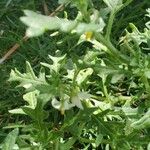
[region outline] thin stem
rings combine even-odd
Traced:
[[[119,50],[114,47],[110,41],[106,41],[106,40],[103,36],[102,34],[97,34],[96,32],[95,37],[96,39],[108,48],[109,51],[106,52],[108,53],[117,59],[118,59],[119,62],[128,63],[128,61],[129,59],[121,54]]]
[[[102,79],[103,87],[103,91],[107,101],[110,102],[109,96],[106,85],[105,84],[105,79]]]
[[[118,9],[117,10],[113,9],[110,14],[108,23],[106,31],[105,39],[108,41],[110,41],[110,38],[113,24],[115,17],[116,14],[124,8],[130,4],[133,0],[127,0],[127,2],[125,3]]]
[[[110,15],[107,27],[106,32],[105,39],[108,41],[110,41],[111,32],[114,20],[115,16],[115,12],[112,10]]]

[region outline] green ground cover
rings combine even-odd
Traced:
[[[52,150],[67,150],[71,149],[92,150],[96,149],[109,150],[141,150],[150,149],[150,63],[150,0],[89,0],[85,1],[81,0],[62,0],[58,1],[52,0],[35,0],[26,1],[16,0],[4,0],[0,2],[0,56],[2,57],[13,44],[18,43],[22,46],[2,64],[0,64],[0,145],[0,149],[5,150]],[[55,17],[49,18],[45,16],[44,5],[46,2],[49,12],[53,12],[60,4],[64,3],[65,8],[56,15],[61,19]],[[30,37],[26,42],[22,42],[22,38],[26,32]]]

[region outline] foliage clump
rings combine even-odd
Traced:
[[[116,42],[113,36],[113,25],[117,20],[116,15],[126,7],[131,5],[132,0],[103,0],[101,10],[96,9],[92,0],[77,0],[73,1],[69,0],[60,0],[59,3],[67,4],[78,9],[78,14],[74,20],[70,20],[67,15],[63,18],[45,16],[29,10],[24,10],[25,16],[21,17],[21,20],[27,27],[26,35],[31,38],[44,34],[44,32],[51,33],[56,36],[59,36],[53,33],[63,34],[71,39],[73,37],[77,37],[77,41],[75,41],[75,49],[81,48],[75,51],[68,49],[65,52],[61,50],[56,50],[54,55],[48,55],[48,62],[42,61],[40,70],[36,73],[27,60],[26,65],[26,70],[24,74],[17,69],[11,70],[9,81],[18,81],[19,87],[23,87],[26,91],[22,98],[25,102],[22,107],[9,110],[10,113],[28,116],[32,120],[26,123],[20,123],[20,134],[18,128],[9,133],[2,145],[2,149],[8,149],[5,147],[10,147],[14,149],[39,149],[43,150],[50,149],[66,150],[71,149],[113,149],[124,150],[137,149],[144,150],[145,148],[149,149],[150,141],[149,133],[150,123],[150,104],[149,100],[150,96],[150,57],[149,53],[150,47],[150,21],[145,23],[145,27],[143,31],[139,31],[137,27],[131,22],[128,28],[124,30],[124,34],[120,36],[119,40]],[[147,8],[145,17],[150,18],[150,8]],[[90,46],[85,46],[83,50],[80,45],[85,45],[90,42]]]

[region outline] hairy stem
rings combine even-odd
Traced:
[[[110,41],[110,39],[112,27],[114,21],[115,15],[115,13],[116,12],[112,11],[111,12],[108,23],[106,31],[105,39],[108,41]]]

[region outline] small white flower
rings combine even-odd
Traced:
[[[69,102],[69,100],[68,95],[64,101],[59,101],[55,98],[53,98],[51,103],[53,107],[59,110],[68,110],[73,107],[75,106],[73,104]]]
[[[71,103],[70,101],[70,97],[67,95],[66,94],[63,101],[59,100],[61,101],[59,101],[54,97],[51,102],[52,106],[56,109],[60,110],[62,113],[63,115],[64,113],[65,112],[63,111],[68,110],[73,107],[76,106],[81,109],[83,109],[83,107],[81,101],[82,100],[90,99],[91,95],[86,92],[80,92],[78,93],[74,96],[71,98]]]
[[[81,109],[83,109],[83,107],[81,101],[82,100],[90,99],[91,95],[86,92],[79,92],[79,93],[71,98],[72,103],[76,106]]]
[[[31,83],[26,83],[28,84],[24,84],[23,87],[26,89],[30,88],[32,85]]]

